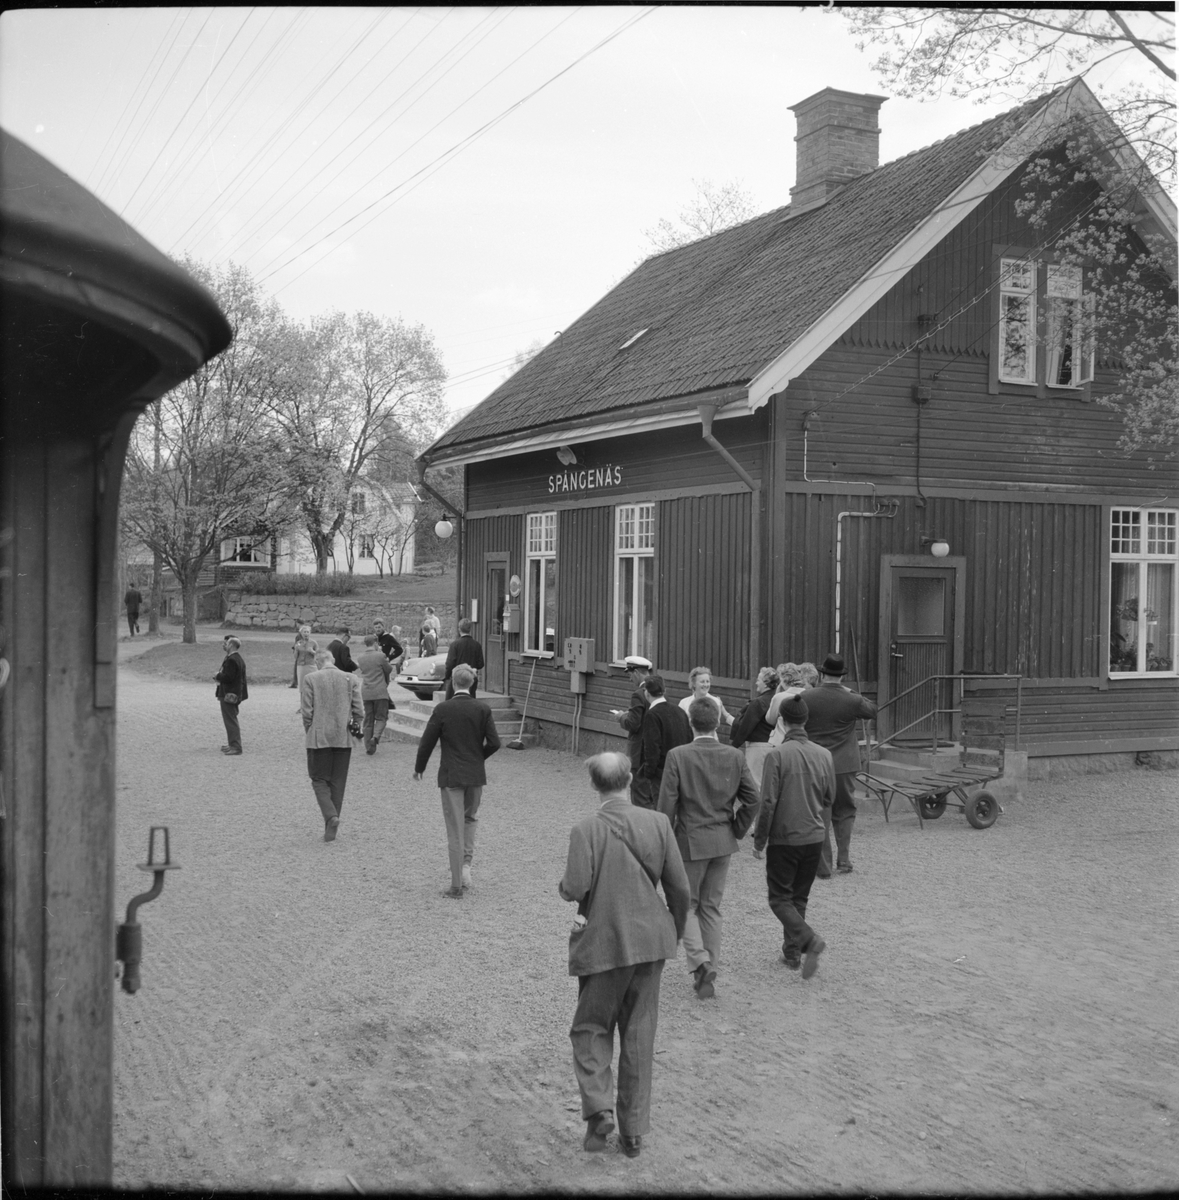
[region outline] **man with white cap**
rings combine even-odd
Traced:
[[[632,776],[630,787],[630,800],[641,807],[653,808],[657,797],[649,796],[650,782],[639,777],[638,770],[642,756],[642,724],[650,701],[642,685],[647,676],[655,672],[653,664],[648,658],[637,655],[629,655],[624,660],[628,674],[636,690],[632,693],[629,709],[612,709],[611,713],[618,718],[620,724],[628,735],[627,751],[630,757]]]

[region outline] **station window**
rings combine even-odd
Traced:
[[[655,504],[619,505],[616,510],[614,618],[614,661],[619,662],[630,654],[653,657],[655,541]]]
[[[221,562],[226,564],[260,566],[269,566],[270,552],[270,539],[258,540],[252,537],[238,537],[225,540],[222,544]]]
[[[555,654],[556,640],[556,512],[527,514],[527,523],[524,651],[548,656]]]
[[[1041,264],[1028,259],[1003,256],[1000,261],[997,337],[997,379],[1004,382],[1034,385],[1043,381],[1048,387],[1080,389],[1094,378],[1093,297],[1085,292],[1083,272],[1080,267],[1054,263]]]
[[[1176,637],[1179,626],[1179,595],[1175,578],[1179,572],[1178,511],[1116,508],[1111,511],[1110,544],[1110,676],[1176,673]]]

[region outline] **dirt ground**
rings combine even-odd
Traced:
[[[160,898],[138,910],[145,937],[141,992],[116,995],[115,1186],[127,1188],[494,1192],[1125,1192],[1179,1187],[1179,1029],[1177,1005],[1179,774],[1145,770],[1036,785],[988,831],[975,831],[953,809],[920,832],[915,816],[863,804],[853,840],[854,874],[815,884],[809,918],[830,946],[810,982],[778,964],[779,927],[766,906],[763,870],[746,841],[732,863],[725,901],[725,955],[714,1001],[697,1001],[681,958],[664,970],[651,1133],[640,1158],[586,1153],[567,1036],[577,988],[565,971],[571,908],[556,896],[571,824],[596,804],[577,758],[544,750],[502,751],[490,761],[471,891],[460,903],[440,898],[449,871],[434,771],[414,784],[411,744],[383,745],[376,757],[355,754],[338,841],[326,845],[306,774],[294,692],[260,685],[242,710],[244,756],[226,759],[214,687],[134,674],[132,661],[121,671],[119,701],[118,906],[142,890],[149,825],[168,824],[176,862]]]

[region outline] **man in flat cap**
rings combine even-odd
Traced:
[[[849,874],[853,869],[849,851],[856,810],[854,799],[855,773],[862,769],[856,731],[856,720],[876,718],[877,706],[842,683],[846,668],[843,658],[830,653],[820,667],[820,685],[805,692],[807,710],[806,732],[810,740],[829,750],[833,756],[836,779],[836,795],[827,821],[834,831],[836,846],[836,871]],[[830,837],[825,835],[819,869],[820,876],[829,875],[832,869]]]
[[[831,753],[807,737],[808,704],[800,697],[792,697],[782,703],[779,714],[786,727],[785,740],[770,751],[763,766],[761,805],[754,836],[755,849],[766,850],[766,872],[769,906],[783,926],[782,961],[792,969],[802,968],[803,978],[810,978],[817,968],[819,954],[827,947],[805,920],[808,898],[816,874],[826,832],[826,819],[836,794],[836,775]]]
[[[648,781],[639,777],[638,772],[642,754],[642,725],[650,700],[642,685],[647,676],[654,673],[653,663],[648,658],[637,655],[629,655],[624,661],[629,676],[635,689],[630,699],[630,707],[626,709],[612,709],[611,711],[628,735],[627,752],[630,758],[632,775],[630,790],[631,803],[641,807],[654,808],[657,797],[649,796],[650,786]]]

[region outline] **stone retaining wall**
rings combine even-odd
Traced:
[[[226,628],[245,628],[256,627],[293,630],[303,624],[310,624],[314,633],[334,632],[340,625],[346,625],[356,634],[368,632],[374,619],[384,620],[387,630],[398,624],[407,638],[414,642],[424,613],[424,604],[413,602],[392,602],[351,597],[332,597],[313,595],[258,595],[230,592],[227,598],[227,613],[221,625]],[[456,606],[451,603],[434,605],[441,626],[443,640],[456,635]]]

